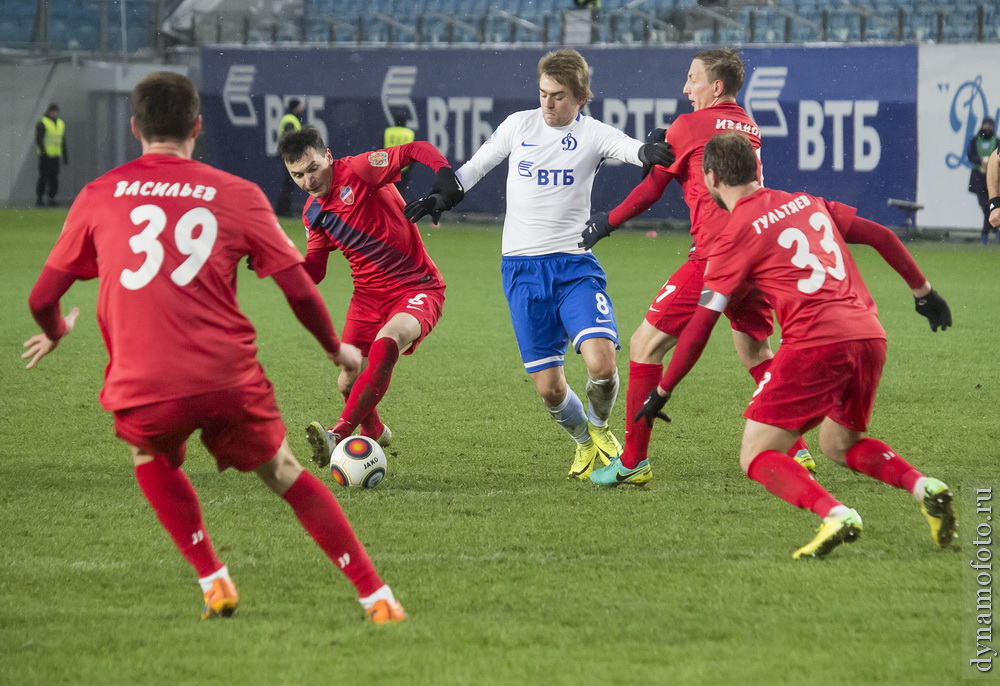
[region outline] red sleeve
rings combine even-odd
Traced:
[[[291,308],[300,322],[319,342],[326,352],[334,353],[339,350],[340,342],[334,328],[327,309],[319,293],[302,266],[296,265],[271,275],[283,292]]]
[[[900,240],[892,230],[882,225],[861,217],[855,216],[845,230],[842,225],[838,224],[845,241],[854,244],[864,244],[873,247],[880,255],[906,282],[911,289],[916,289],[924,285],[926,279],[913,258]]]
[[[671,356],[670,362],[658,385],[666,392],[671,393],[676,386],[690,371],[699,359],[707,344],[713,328],[721,313],[703,306],[699,306],[681,335],[676,347]]]
[[[322,229],[308,229],[305,261],[304,265],[307,273],[315,284],[322,282],[326,275],[329,255],[335,248],[331,244],[330,240]]]
[[[424,164],[436,172],[442,168],[451,166],[445,157],[431,144],[425,141],[416,141],[411,143],[344,158],[353,173],[366,183],[374,187],[382,186],[400,180],[400,171],[415,161]]]
[[[60,306],[60,299],[77,279],[74,275],[45,266],[42,271],[29,296],[29,307],[35,320],[49,339],[55,342],[65,335],[65,322],[61,315]]]
[[[428,142],[424,141],[415,141],[410,143],[401,145],[389,149],[399,152],[405,161],[400,167],[405,167],[414,162],[418,162],[430,167],[435,173],[444,167],[451,167],[451,165],[435,146]]]
[[[609,221],[612,226],[617,227],[629,220],[641,214],[650,208],[662,195],[669,182],[674,178],[673,174],[655,165],[649,175],[616,207],[609,214]]]

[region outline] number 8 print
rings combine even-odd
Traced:
[[[198,207],[188,211],[177,222],[174,232],[174,241],[179,252],[189,257],[170,274],[171,279],[177,286],[185,286],[191,282],[208,259],[218,233],[217,220],[208,208]],[[128,290],[138,290],[148,285],[160,270],[164,259],[164,249],[158,238],[167,225],[166,213],[158,206],[150,204],[136,207],[129,216],[134,225],[139,226],[145,223],[145,229],[130,238],[129,244],[135,255],[146,253],[146,259],[137,270],[123,269],[119,281]],[[195,231],[200,228],[200,233],[194,238]]]

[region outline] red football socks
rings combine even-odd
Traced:
[[[360,434],[377,440],[381,435],[385,427],[381,419],[376,406],[361,423],[361,429]],[[351,394],[345,392],[344,396],[345,404]]]
[[[751,462],[747,474],[749,478],[763,485],[768,491],[796,507],[810,510],[822,518],[826,517],[832,509],[841,504],[821,486],[809,473],[805,468],[786,455],[774,450],[768,450],[761,453]]]
[[[384,337],[376,340],[369,349],[368,365],[355,381],[344,409],[338,421],[333,428],[334,432],[342,437],[350,436],[358,426],[367,420],[388,388],[394,366],[399,358],[398,346],[392,338]]]
[[[325,553],[350,580],[357,590],[360,598],[373,593],[383,585],[368,556],[334,496],[317,477],[307,471],[303,471],[292,485],[282,496],[292,508],[303,527]]]
[[[625,442],[621,458],[622,465],[628,469],[633,469],[643,460],[647,459],[652,428],[646,424],[644,419],[634,423],[633,418],[641,409],[648,395],[657,385],[663,374],[663,364],[651,363],[641,363],[630,361],[628,385],[626,396]]]
[[[852,470],[869,476],[892,486],[911,492],[917,480],[923,476],[919,471],[899,456],[886,444],[875,439],[866,437],[862,439],[846,453],[846,465]]]
[[[183,556],[195,569],[199,578],[206,577],[222,568],[223,564],[217,557],[204,526],[198,497],[187,475],[181,468],[173,469],[162,459],[155,460],[135,467],[135,476],[140,489],[153,509],[162,526],[168,533]]]

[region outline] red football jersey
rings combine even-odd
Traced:
[[[257,379],[263,372],[256,358],[255,329],[239,309],[236,298],[236,268],[241,257],[251,254],[257,275],[260,279],[304,261],[301,254],[283,232],[264,194],[256,185],[201,163],[170,155],[148,154],[113,170],[85,186],[74,202],[58,240],[45,265],[83,279],[100,277],[97,317],[109,356],[100,403],[111,411],[238,386]]]
[[[681,184],[684,199],[689,209],[692,236],[696,253],[703,257],[712,237],[724,227],[729,219],[729,213],[717,205],[710,195],[705,185],[702,163],[705,144],[715,135],[729,131],[739,131],[746,135],[756,150],[760,151],[761,143],[758,127],[741,106],[733,102],[725,102],[693,112],[679,115],[667,130],[666,139],[675,154],[675,162],[666,170],[655,166],[652,173],[669,174]],[[761,181],[759,156],[758,152],[758,181]]]
[[[308,250],[310,262],[318,255],[324,260],[332,250],[341,250],[350,263],[355,289],[391,293],[402,287],[421,285],[444,287],[443,278],[425,248],[416,225],[406,220],[402,214],[404,202],[393,182],[399,179],[399,171],[413,160],[403,153],[410,146],[401,146],[333,160],[331,192],[321,200],[311,197],[304,208],[303,219],[308,236]],[[442,157],[443,167],[448,165]]]
[[[704,287],[724,295],[730,295],[747,282],[761,290],[773,306],[782,329],[782,345],[804,348],[851,340],[885,338],[885,333],[875,313],[872,300],[834,218],[853,216],[853,209],[802,193],[791,193],[763,188],[737,202],[728,223],[709,247]]]

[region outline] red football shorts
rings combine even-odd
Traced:
[[[274,457],[286,435],[286,429],[277,406],[272,383],[262,374],[259,381],[248,385],[215,391],[195,396],[160,402],[114,412],[115,433],[122,440],[152,455],[165,457],[172,468],[176,468],[183,464],[186,453],[186,441],[196,430],[201,429],[201,441],[216,460],[219,471],[232,467],[242,472],[252,471]]]
[[[400,313],[407,313],[416,318],[420,324],[421,333],[404,354],[412,354],[419,344],[431,331],[441,317],[445,296],[443,287],[415,288],[388,293],[354,292],[350,302],[341,338],[345,342],[358,347],[363,356],[367,357],[371,346],[378,333],[393,316]]]
[[[850,430],[862,432],[867,429],[885,360],[886,342],[883,338],[842,342],[804,349],[793,349],[782,345],[776,353],[770,368],[758,386],[748,407],[743,416],[751,420],[792,431],[803,433],[817,426],[827,417]]]
[[[649,307],[645,316],[646,321],[659,330],[678,339],[695,312],[704,286],[704,275],[706,264],[705,259],[689,259],[679,267],[663,286]],[[756,341],[763,340],[773,334],[773,320],[770,306],[759,291],[754,290],[747,294],[732,298],[725,313],[733,329],[745,333]]]

